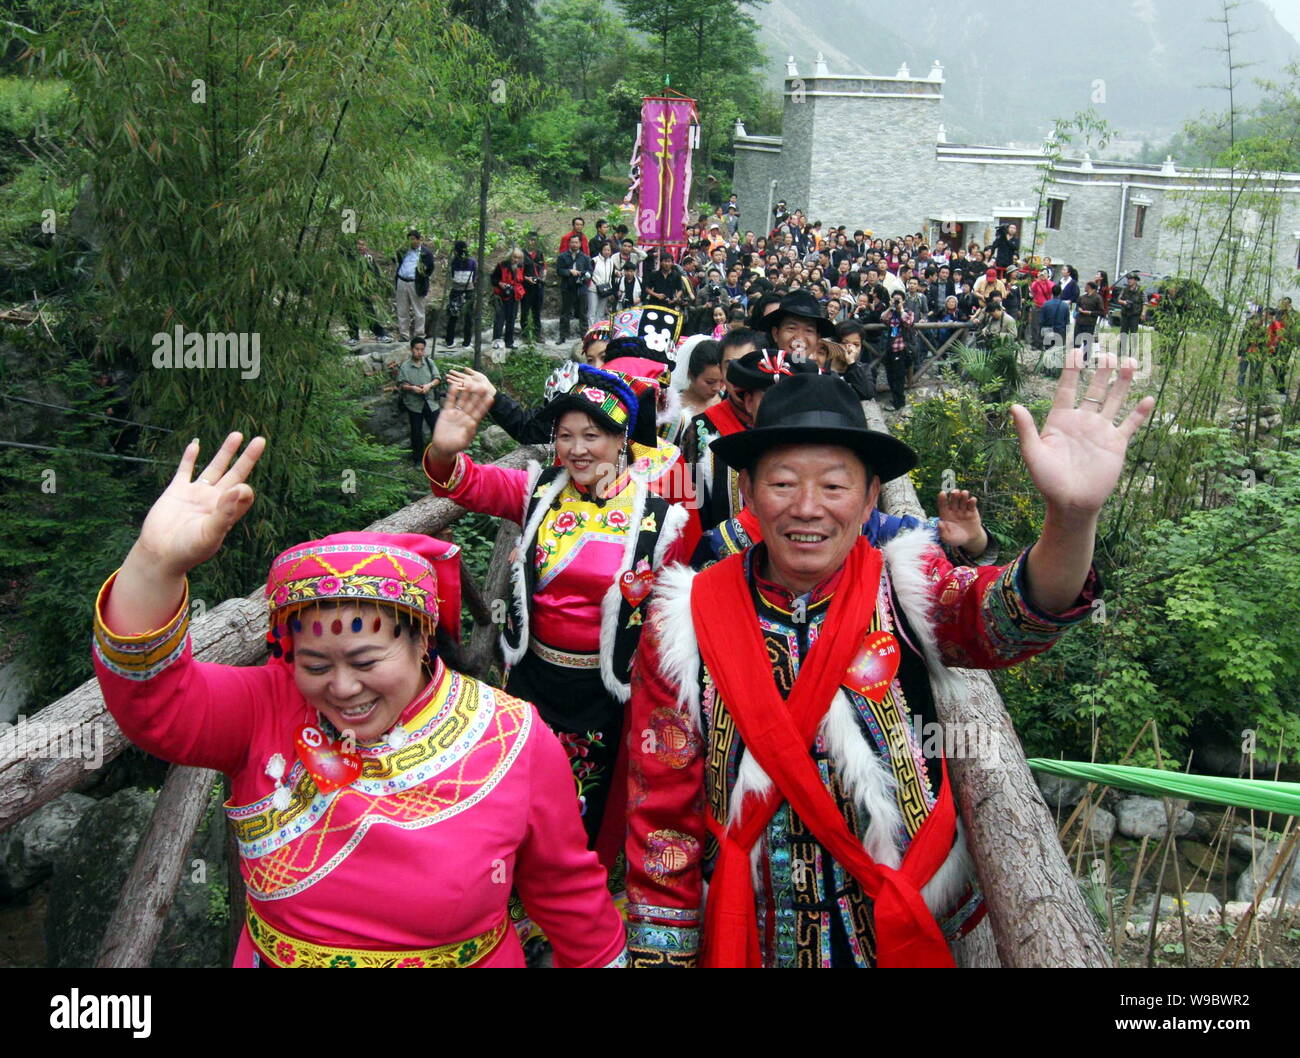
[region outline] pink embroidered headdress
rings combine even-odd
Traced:
[[[460,634],[461,591],[458,546],[425,535],[349,532],[299,544],[281,553],[272,563],[265,590],[269,614],[268,646],[272,656],[292,663],[292,638],[298,624],[295,615],[304,608],[323,602],[365,602],[391,608],[395,616],[403,613],[413,619],[430,636],[438,626],[458,642]],[[361,631],[362,618],[352,618],[350,631]],[[331,621],[335,633],[343,632],[341,618]]]

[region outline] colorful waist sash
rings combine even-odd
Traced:
[[[598,669],[600,665],[600,653],[573,653],[549,646],[532,637],[529,643],[529,650],[543,660],[558,667],[576,669]]]
[[[464,968],[478,963],[496,948],[509,928],[508,914],[484,933],[472,938],[427,949],[377,950],[332,947],[313,943],[289,935],[269,925],[258,915],[250,904],[247,908],[246,921],[250,936],[263,960],[270,966],[280,968]]]

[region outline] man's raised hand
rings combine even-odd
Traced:
[[[1122,410],[1137,364],[1129,357],[1116,373],[1115,354],[1100,354],[1086,394],[1075,406],[1082,359],[1082,351],[1077,349],[1068,353],[1052,406],[1040,432],[1031,415],[1022,405],[1013,405],[1012,412],[1026,466],[1048,505],[1062,512],[1096,514],[1118,484],[1128,444],[1154,408],[1155,397],[1144,397],[1117,426],[1115,420]]]

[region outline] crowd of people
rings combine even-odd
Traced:
[[[685,231],[685,244],[670,251],[638,246],[626,226],[600,218],[589,233],[584,217],[574,216],[549,261],[538,232],[529,232],[523,247],[512,247],[490,272],[493,349],[514,350],[518,338],[538,342],[548,281],[557,287],[560,342],[584,335],[581,357],[590,358],[592,341],[617,313],[654,303],[680,314],[682,334],[720,341],[730,333],[759,327],[760,318],[786,296],[799,292],[817,332],[787,352],[843,377],[863,400],[887,394],[894,410],[905,405],[907,391],[930,359],[948,354],[956,344],[988,349],[1003,343],[1057,351],[1046,366],[1054,374],[1066,349],[1080,347],[1086,363],[1104,330],[1114,330],[1120,355],[1138,355],[1136,336],[1162,296],[1131,271],[1114,287],[1103,269],[1084,281],[1075,266],[1022,251],[1017,225],[999,225],[989,246],[942,237],[931,245],[921,232],[883,238],[868,230],[826,226],[778,202],[766,233],[743,230],[734,194],[728,203],[698,217]],[[1286,298],[1277,309],[1258,308],[1244,329],[1239,355],[1238,391],[1269,373],[1285,392],[1285,363],[1297,341],[1295,317]],[[432,363],[434,319],[422,324],[433,264],[429,241],[413,229],[393,260],[399,334],[405,342],[423,334]],[[468,347],[477,317],[473,302],[478,263],[458,240],[448,265],[444,346],[453,349],[459,336]],[[412,459],[418,463],[441,387],[418,407],[406,380],[399,379],[404,407],[411,420]],[[688,386],[701,376],[682,370],[676,379],[685,404],[700,412]],[[376,334],[384,333],[369,299],[365,304]],[[358,244],[369,271],[378,271],[364,244]],[[680,441],[685,418],[679,418],[678,432],[664,437]]]
[[[916,364],[911,330],[922,315],[947,328],[1010,335],[1016,266],[1014,230],[991,249],[978,294],[964,276],[982,251],[830,234],[825,245],[794,216],[758,240],[737,232],[735,209],[695,230],[681,260],[637,250],[616,227],[573,225],[550,266],[567,318],[583,327],[583,359],[557,365],[538,407],[521,406],[473,368],[449,369],[438,413],[423,310],[432,270],[418,231],[394,260],[400,334],[412,352],[397,376],[417,455],[433,494],[521,527],[512,549],[499,687],[460,672],[460,549],[421,534],[341,533],[291,546],[273,561],[266,584],[268,664],[256,668],[196,663],[189,646],[188,572],[212,556],[255,499],[249,482],[267,441],[231,435],[195,479],[199,444],[191,442],[130,553],[96,598],[94,662],[108,708],[133,742],[166,760],[224,771],[248,902],[236,964],[253,967],[519,966],[544,935],[558,966],[944,967],[985,913],[939,741],[919,738],[940,690],[955,687],[946,667],[1007,667],[1045,650],[1090,613],[1101,588],[1091,561],[1098,516],[1153,399],[1124,412],[1135,366],[1100,358],[1080,400],[1082,362],[1068,359],[1042,431],[1023,407],[1012,410],[1026,465],[1047,506],[1040,539],[1004,564],[969,491],[941,491],[931,521],[885,515],[877,506],[882,484],[909,472],[918,457],[902,440],[869,427],[861,398],[875,387],[868,351],[879,351],[892,387]],[[505,344],[531,325],[547,267],[535,239],[493,268],[496,328]],[[488,416],[521,442],[549,445],[547,458],[522,469],[476,463],[466,452]],[[460,244],[449,279],[461,320],[478,266]]]

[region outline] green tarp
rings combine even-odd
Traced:
[[[1027,761],[1031,769],[1068,778],[1096,783],[1136,792],[1296,816],[1300,816],[1300,784],[1262,779],[1231,778],[1199,775],[1122,765],[1101,764],[1034,758]]]

